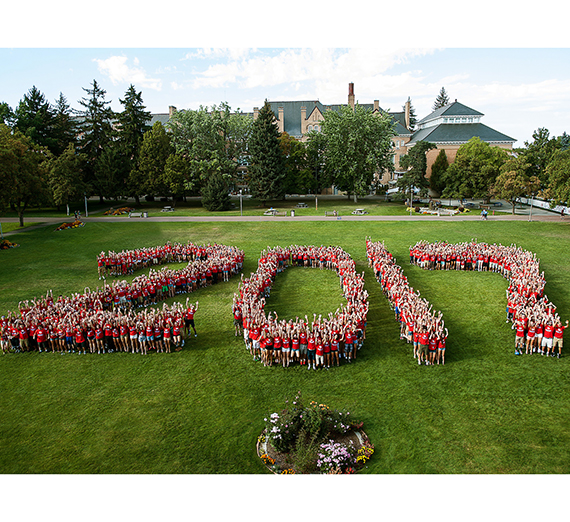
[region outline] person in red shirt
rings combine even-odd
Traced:
[[[544,331],[543,335],[542,344],[543,349],[541,353],[544,355],[544,347],[546,347],[546,355],[549,356],[552,348],[553,342],[554,327],[552,319],[548,319],[544,327]]]
[[[560,358],[563,344],[563,336],[564,330],[569,327],[569,323],[568,319],[563,327],[559,318],[557,318],[554,327],[553,341],[552,354],[554,357],[555,348],[558,347],[558,352],[557,357]]]
[[[75,345],[77,348],[79,354],[83,353],[84,355],[86,352],[86,339],[85,334],[81,325],[77,324],[75,328]]]
[[[525,329],[523,321],[520,318],[516,323],[515,328],[516,332],[515,341],[515,355],[522,355],[523,351],[523,347],[525,346]]]
[[[194,317],[195,314],[198,309],[198,301],[196,301],[195,306],[189,304],[189,297],[186,301],[185,324],[185,337],[187,337],[190,331],[190,328],[192,328],[196,337],[197,337],[197,333],[195,328]]]
[[[47,353],[47,331],[41,323],[37,329],[36,328],[35,334],[39,352],[46,351]]]
[[[418,357],[418,365],[422,365],[421,364],[424,359],[427,366],[430,362],[427,360],[429,339],[429,333],[424,325],[419,333]]]

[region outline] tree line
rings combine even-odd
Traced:
[[[345,107],[338,112],[328,110],[322,125],[322,132],[310,131],[303,142],[277,130],[275,116],[266,100],[255,121],[249,114],[233,111],[226,102],[216,106],[175,112],[165,126],[158,122],[150,127],[151,115],[143,104],[142,93],[131,84],[120,102],[123,108],[121,112],[112,111],[104,89],[94,80],[79,103],[81,109],[73,111],[62,93],[54,105],[33,85],[14,110],[5,103],[0,104],[0,178],[3,188],[0,194],[0,205],[18,213],[22,225],[26,208],[53,205],[59,208],[95,195],[101,200],[133,197],[140,204],[140,198],[169,197],[179,200],[192,195],[200,195],[204,206],[211,211],[230,208],[229,192],[246,186],[251,195],[263,202],[281,198],[287,193],[316,193],[333,184],[340,190],[355,196],[367,194],[376,172],[392,169],[391,138],[395,135],[392,121],[387,114],[376,114],[358,105],[353,109]]]
[[[242,187],[261,202],[283,198],[287,193],[318,193],[332,185],[354,197],[365,195],[378,181],[378,173],[394,171],[392,138],[396,135],[393,121],[387,113],[375,113],[359,105],[325,112],[320,131],[309,131],[303,141],[278,131],[275,116],[266,100],[256,119],[238,109],[233,111],[227,103],[191,110],[176,111],[165,126],[158,121],[150,128],[151,115],[144,105],[141,93],[131,84],[120,101],[122,112],[112,112],[104,90],[95,79],[79,102],[80,110],[73,110],[62,93],[53,105],[34,85],[14,110],[5,103],[0,103],[0,208],[17,212],[22,226],[25,209],[35,206],[65,206],[96,195],[101,201],[133,197],[138,204],[141,198],[169,197],[176,201],[198,194],[207,210],[224,210],[230,207],[229,193]],[[537,194],[557,202],[569,200],[570,136],[550,137],[547,129],[538,129],[533,135],[533,141],[511,153],[474,138],[460,148],[454,163],[449,165],[442,150],[432,167],[431,178],[426,178],[426,153],[436,145],[420,141],[400,158],[400,166],[407,171],[397,182],[404,193],[415,187],[425,190],[430,187],[443,197],[498,197],[510,199],[529,194]],[[443,88],[435,105],[449,101]]]

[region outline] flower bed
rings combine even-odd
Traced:
[[[307,406],[303,405],[300,392],[290,404],[287,400],[288,407],[280,412],[274,412],[265,419],[266,427],[258,438],[257,445],[257,453],[268,469],[274,473],[287,474],[351,474],[363,468],[374,452],[374,447],[361,429],[362,424],[353,420],[349,412],[341,410],[331,410],[326,404],[318,404],[313,401]]]
[[[4,239],[0,241],[0,250],[4,250],[6,249],[18,247],[20,245],[11,242],[8,240]]]
[[[84,227],[84,223],[79,220],[75,220],[74,222],[70,223],[62,223],[57,229],[56,227],[56,231],[64,230],[74,228]]]
[[[135,211],[135,209],[130,207],[123,207],[118,209],[114,209],[112,208],[104,212],[104,215],[118,216],[120,215],[127,214],[131,212]]]

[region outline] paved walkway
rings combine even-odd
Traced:
[[[480,211],[476,210],[470,213],[451,216],[442,216],[417,214],[392,216],[372,215],[359,216],[345,215],[337,217],[313,216],[254,216],[178,216],[170,214],[162,216],[143,218],[130,218],[126,216],[105,216],[93,215],[81,218],[83,222],[127,222],[131,223],[164,222],[267,222],[271,221],[288,222],[311,221],[437,221],[445,222],[481,220]],[[516,214],[512,215],[512,206],[504,201],[502,206],[489,211],[488,221],[530,221],[530,207],[516,208]],[[34,216],[33,221],[41,224],[3,233],[4,237],[22,233],[43,227],[64,222],[66,218],[56,217],[42,218]],[[557,222],[570,222],[570,217],[566,217],[562,220],[560,215],[543,209],[532,208],[532,221]],[[18,218],[2,218],[1,222],[19,222]]]

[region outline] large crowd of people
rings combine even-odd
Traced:
[[[24,352],[34,350],[41,352],[77,353],[81,354],[94,353],[124,352],[146,354],[151,350],[169,353],[171,349],[180,350],[192,333],[197,336],[194,319],[199,302],[192,303],[188,296],[185,304],[176,302],[169,306],[162,301],[180,294],[187,294],[238,274],[242,269],[244,252],[232,246],[217,245],[197,246],[189,243],[185,245],[168,244],[163,247],[120,252],[118,259],[139,258],[139,252],[145,252],[136,268],[144,268],[143,263],[162,264],[166,262],[189,261],[183,269],[176,270],[165,267],[160,270],[151,267],[148,274],[137,275],[131,282],[115,280],[91,291],[88,287],[81,293],[54,298],[51,290],[42,298],[20,302],[18,313],[9,312],[0,318],[0,336],[2,351]],[[109,253],[102,258],[109,259],[115,254]],[[108,271],[105,275],[121,275]],[[151,308],[162,303],[162,307]]]
[[[234,294],[233,307],[235,335],[243,337],[246,348],[254,360],[260,360],[265,366],[280,365],[287,367],[296,364],[312,369],[328,369],[332,366],[339,366],[341,361],[349,363],[355,360],[366,336],[366,326],[368,307],[368,294],[364,287],[364,274],[358,274],[351,256],[338,246],[304,246],[294,245],[287,248],[277,247],[263,251],[258,262],[258,269],[247,278],[242,274],[238,292]],[[346,302],[326,317],[314,314],[312,318],[279,319],[276,312],[265,313],[265,305],[276,275],[291,266],[335,270],[339,276],[341,289]]]
[[[512,327],[515,331],[515,355],[530,354],[535,353],[559,358],[562,354],[563,334],[568,325],[568,319],[563,326],[554,304],[550,302],[544,292],[545,281],[544,272],[540,270],[540,262],[536,255],[513,244],[509,246],[481,243],[473,241],[456,244],[441,242],[432,243],[421,241],[410,247],[410,263],[429,270],[460,270],[497,272],[510,282],[507,290],[506,323],[512,322]]]
[[[374,271],[376,279],[381,285],[382,291],[388,300],[397,320],[400,324],[400,339],[405,339],[409,344],[413,344],[413,354],[419,365],[423,364],[428,365],[445,364],[445,353],[448,331],[444,324],[442,311],[436,313],[427,299],[421,297],[420,292],[410,287],[401,267],[397,265],[392,255],[385,247],[384,242],[372,242],[370,238],[366,238],[366,248],[369,265]]]

